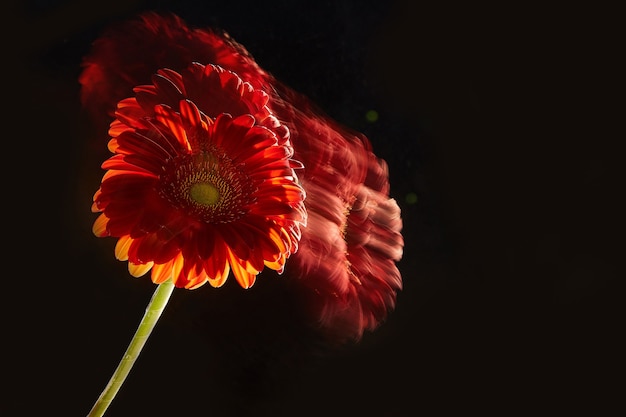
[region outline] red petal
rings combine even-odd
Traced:
[[[242,261],[238,258],[229,250],[229,262],[231,266],[231,269],[235,278],[242,288],[247,289],[251,287],[255,283],[256,275],[246,270],[246,268],[242,265]]]
[[[173,260],[163,264],[157,264],[153,265],[151,276],[151,280],[156,284],[160,284],[165,282],[172,277],[172,266]]]

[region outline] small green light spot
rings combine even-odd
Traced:
[[[418,199],[417,193],[411,192],[405,196],[405,200],[407,204],[412,205],[417,203]]]
[[[218,202],[220,195],[218,190],[213,184],[205,182],[200,183],[196,183],[192,185],[189,192],[190,196],[193,200],[201,205],[208,206],[214,205]]]
[[[377,121],[379,117],[378,112],[374,110],[370,110],[366,112],[365,117],[368,122],[372,123]]]

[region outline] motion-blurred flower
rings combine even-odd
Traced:
[[[247,50],[220,30],[191,28],[176,15],[149,12],[112,27],[94,42],[92,50],[84,59],[80,81],[82,103],[95,122],[108,125],[109,151],[113,153],[101,166],[106,170],[91,209],[99,214],[92,229],[97,236],[118,238],[114,255],[127,262],[131,276],[141,276],[149,272],[157,288],[138,329],[116,371],[88,416],[102,417],[128,373],[175,286],[194,290],[207,282],[216,288],[224,284],[231,270],[239,285],[249,289],[266,266],[295,280],[314,321],[332,342],[359,341],[365,330],[375,330],[395,307],[397,292],[402,289],[402,279],[396,264],[403,254],[402,222],[398,205],[389,195],[388,166],[374,154],[368,138],[335,122],[311,102],[259,67]]]
[[[146,129],[145,122],[155,117],[161,120],[158,130],[181,131],[179,120],[197,120],[184,115],[188,109],[207,124],[207,131],[213,131],[209,119],[228,119],[219,113],[231,113],[233,126],[241,115],[250,114],[255,120],[254,131],[262,128],[272,133],[278,149],[293,147],[293,160],[283,156],[280,169],[267,174],[285,179],[272,187],[274,198],[288,198],[293,210],[288,214],[280,210],[272,217],[273,227],[264,226],[266,247],[285,248],[280,263],[290,255],[284,275],[298,282],[313,319],[333,341],[359,340],[365,330],[375,330],[395,307],[397,292],[402,289],[402,278],[396,265],[403,253],[402,223],[399,206],[389,195],[388,166],[373,151],[368,138],[335,122],[303,95],[296,92],[259,67],[247,50],[221,30],[192,28],[176,15],[149,13],[110,28],[94,43],[92,51],[85,57],[80,78],[82,103],[95,119],[111,124],[111,150],[125,141],[132,145],[136,130]],[[254,273],[260,270],[260,252],[270,266],[281,267],[271,262],[279,251],[260,251],[241,244],[244,236],[228,237],[218,234],[233,255],[236,268]],[[143,247],[155,259],[157,252],[146,238],[138,242],[130,227],[134,219],[119,220],[127,229],[116,231],[122,242],[133,238],[135,248]],[[219,92],[221,88],[229,89],[229,81],[236,77],[248,84],[234,101],[229,94]],[[197,272],[183,272],[180,283],[192,288],[201,270],[199,261],[190,261]],[[130,265],[146,265],[148,260],[138,256],[137,251],[119,249],[121,255],[129,254]],[[203,238],[215,243],[217,238],[207,232],[194,235],[192,247],[205,244]],[[298,197],[297,186],[305,190],[306,226],[302,224],[304,216]],[[194,249],[188,254],[198,259],[209,253],[204,249]],[[281,231],[281,237],[267,241],[268,229]],[[174,271],[178,271],[180,260],[178,256],[169,260]],[[290,184],[288,169],[297,169],[297,178]],[[155,184],[160,178],[155,165],[150,167]],[[244,157],[258,161],[262,156],[259,152]],[[151,240],[161,236],[155,229],[150,229]],[[261,203],[265,215],[272,204]],[[204,226],[222,232],[224,226]],[[196,223],[210,218],[195,215]],[[175,230],[182,230],[185,226],[174,222]],[[256,260],[244,262],[253,252]],[[246,164],[242,175],[251,175]],[[207,74],[202,81],[197,77],[201,72]],[[210,86],[213,95],[202,93]],[[254,240],[255,236],[250,230],[247,236]]]

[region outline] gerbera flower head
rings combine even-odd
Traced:
[[[254,284],[257,274],[266,267],[281,272],[288,257],[297,251],[301,225],[307,223],[303,202],[305,195],[294,170],[299,164],[292,160],[293,151],[285,130],[264,106],[265,93],[257,94],[249,84],[245,84],[232,73],[225,74],[220,68],[194,65],[188,74],[217,74],[218,80],[228,80],[217,100],[224,103],[225,112],[218,113],[212,102],[202,97],[211,93],[210,83],[197,85],[193,96],[213,112],[207,115],[179,89],[167,90],[170,94],[164,102],[157,99],[167,89],[176,85],[163,81],[175,79],[184,85],[185,76],[166,69],[156,76],[154,86],[138,86],[136,97],[119,103],[116,121],[112,122],[109,149],[115,154],[101,165],[107,171],[94,198],[93,211],[101,213],[93,225],[95,235],[118,237],[115,252],[117,259],[127,260],[131,275],[141,276],[151,270],[152,281],[158,284],[171,278],[177,287],[196,288],[208,282],[215,287],[223,285],[230,271],[242,287],[247,288]]]

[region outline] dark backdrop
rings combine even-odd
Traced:
[[[163,317],[106,416],[325,416],[507,415],[602,414],[610,405],[623,408],[614,376],[622,380],[623,332],[623,183],[621,179],[624,131],[616,122],[623,117],[618,81],[621,25],[614,10],[593,7],[523,3],[519,5],[406,1],[271,1],[267,2],[167,1],[119,1],[83,3],[77,1],[31,0],[8,6],[3,21],[3,171],[5,250],[3,337],[5,378],[0,411],[2,416],[41,415],[85,416],[108,380],[136,328],[154,288],[148,279],[133,279],[113,256],[113,241],[92,236],[91,196],[99,184],[102,148],[78,103],[80,60],[104,26],[148,9],[173,10],[193,25],[222,27],[249,50],[262,66],[290,86],[308,95],[335,119],[368,135],[377,154],[389,162],[392,194],[403,210],[405,253],[400,265],[405,287],[389,320],[359,343],[331,349],[302,327],[280,278],[264,277],[247,293],[228,283],[224,288],[176,291]],[[364,114],[370,110],[378,111],[378,121],[369,123]]]

